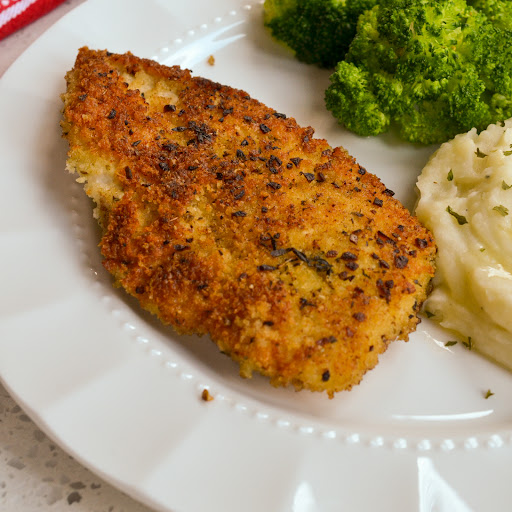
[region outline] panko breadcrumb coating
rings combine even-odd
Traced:
[[[81,48],[73,69],[68,73],[62,129],[69,143],[68,170],[78,173],[88,195],[96,202],[95,215],[103,230],[101,245],[105,268],[112,273],[116,284],[138,299],[141,305],[181,333],[209,334],[218,347],[240,364],[240,375],[250,377],[254,371],[269,377],[271,384],[327,392],[329,396],[358,384],[366,371],[374,367],[391,340],[406,339],[418,323],[417,313],[428,292],[436,248],[432,237],[377,178],[363,168],[342,148],[331,148],[325,140],[313,138],[313,128],[298,126],[297,122],[255,100],[246,93],[196,76],[178,67],[168,67],[128,54],[120,55]]]

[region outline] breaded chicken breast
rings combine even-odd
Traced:
[[[434,270],[435,244],[432,237],[377,178],[359,165],[343,148],[331,148],[326,141],[313,138],[313,128],[299,126],[296,121],[251,98],[247,93],[195,76],[178,67],[167,67],[128,54],[120,55],[81,48],[73,69],[68,73],[62,127],[69,144],[68,170],[78,173],[87,193],[96,203],[95,214],[103,230],[101,246],[105,266],[119,286],[138,299],[141,305],[181,333],[209,334],[218,347],[240,364],[240,374],[248,378],[255,371],[269,377],[271,384],[326,392],[330,395],[359,383],[364,373],[375,366],[390,342],[398,338],[406,340],[418,323],[417,313],[426,296]]]

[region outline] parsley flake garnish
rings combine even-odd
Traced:
[[[507,216],[509,212],[508,208],[502,205],[498,205],[498,206],[493,207],[493,210],[498,212],[499,214],[503,216]]]
[[[490,389],[485,393],[484,398],[487,399],[494,395],[494,394]]]
[[[471,337],[468,337],[468,341],[466,342],[462,342],[462,343],[468,350],[472,350],[473,346],[473,342]]]
[[[452,169],[451,168],[447,175],[447,179],[448,181],[452,181],[454,177]]]
[[[512,155],[512,150],[507,150],[509,151],[503,151],[504,156],[508,156]]]
[[[487,157],[487,154],[486,154],[482,152],[481,152],[479,148],[478,147],[475,153],[475,155],[479,158],[483,158]]]
[[[503,190],[507,190],[511,188],[512,188],[512,185],[508,185],[505,181],[502,181],[502,188]]]
[[[457,213],[449,206],[448,206],[446,210],[449,214],[455,217],[458,222],[459,225],[463,225],[467,223],[469,223],[468,222],[465,216],[463,216]]]
[[[455,345],[459,342],[452,340],[448,341],[443,345],[446,347],[450,347]]]

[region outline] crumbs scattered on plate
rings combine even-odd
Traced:
[[[208,402],[214,400],[214,398],[209,392],[209,390],[205,388],[206,389],[203,389],[201,396],[202,400]]]

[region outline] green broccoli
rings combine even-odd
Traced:
[[[332,68],[343,58],[355,34],[357,21],[360,14],[375,5],[378,0],[265,0],[264,7],[264,23],[270,30],[273,37],[292,49],[299,60],[309,64],[315,64],[321,67]]]
[[[474,127],[480,130],[491,124],[512,116],[512,32],[495,27],[483,14],[468,6],[464,0],[385,0],[359,17],[357,33],[344,60],[338,64],[325,95],[326,105],[336,118],[349,129],[361,135],[376,135],[387,131],[391,125],[396,125],[403,139],[424,144],[439,143]]]
[[[512,0],[468,0],[467,3],[485,14],[491,22],[492,22],[497,26],[504,29],[512,29]]]

